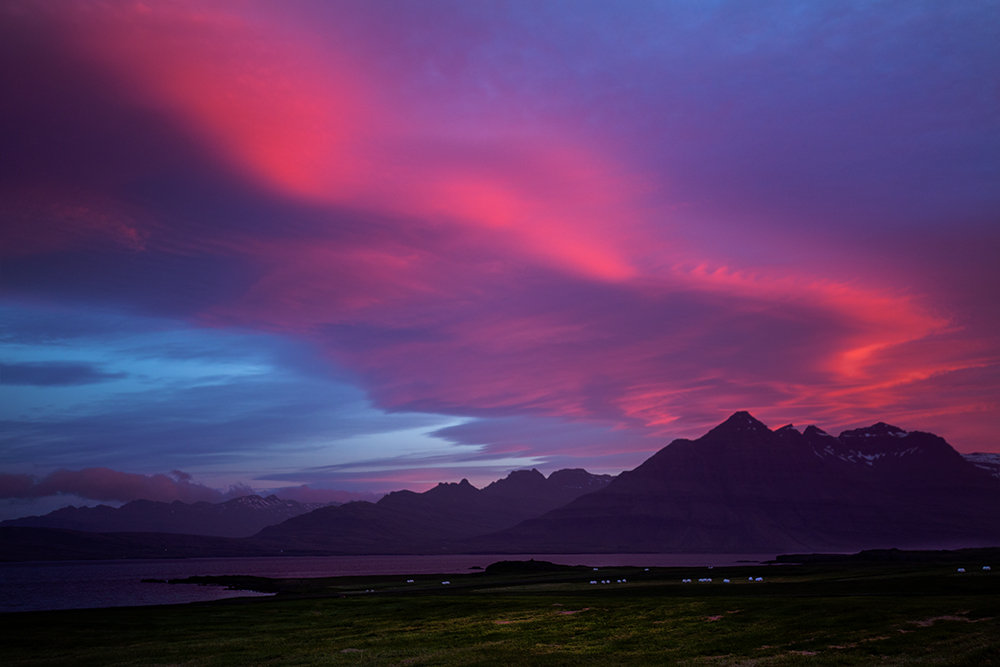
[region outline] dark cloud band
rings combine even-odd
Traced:
[[[8,363],[0,364],[0,384],[47,387],[54,386],[69,386],[93,384],[126,378],[129,374],[122,372],[106,372],[96,365],[74,362],[37,362],[33,363]]]

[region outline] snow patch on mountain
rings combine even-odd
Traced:
[[[994,477],[1000,479],[1000,453],[971,453],[962,455],[965,459],[977,467],[988,472]]]

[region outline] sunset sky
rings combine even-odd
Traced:
[[[696,437],[740,409],[772,426],[815,424],[833,433],[879,421],[939,434],[961,452],[1000,450],[1000,5],[987,2],[388,2],[10,2],[0,13],[0,519],[97,501],[222,499],[232,485],[260,490],[301,487],[287,496],[321,500],[324,490],[381,492],[467,478],[479,487],[515,469],[580,467],[609,474],[633,467],[675,437]]]

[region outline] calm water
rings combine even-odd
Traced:
[[[202,575],[251,575],[269,577],[305,577],[452,573],[467,573],[474,566],[484,567],[499,560],[545,560],[568,565],[662,567],[716,566],[736,565],[739,560],[757,562],[774,558],[772,554],[535,554],[528,555],[348,556],[320,557],[226,558],[160,560],[43,562],[0,564],[0,612],[170,604],[177,604],[259,594],[247,591],[226,591],[222,587],[141,583],[143,578],[168,579]]]

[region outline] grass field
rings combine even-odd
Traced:
[[[762,567],[574,570],[535,574],[414,576],[412,585],[403,577],[341,578],[302,580],[233,579],[227,583],[280,592],[276,597],[238,599],[193,605],[7,614],[0,616],[2,663],[8,667],[34,665],[365,665],[799,665],[1000,665],[1000,573],[935,565],[863,565],[853,564]],[[623,579],[628,583],[590,584],[591,580]],[[748,582],[749,576],[764,576],[764,582]]]

